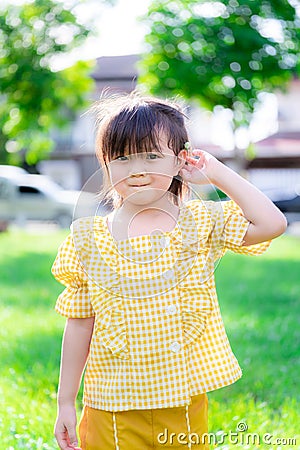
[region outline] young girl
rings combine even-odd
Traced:
[[[97,106],[98,120],[96,151],[105,175],[106,196],[113,199],[114,210],[105,217],[82,218],[73,223],[70,234],[60,247],[52,269],[54,276],[67,287],[56,302],[56,310],[67,318],[63,342],[55,435],[60,449],[75,449],[77,445],[75,401],[85,365],[84,392],[84,407],[79,427],[80,445],[83,450],[132,450],[197,448],[207,450],[207,392],[231,384],[241,376],[241,370],[231,350],[220,314],[214,282],[214,265],[227,249],[240,253],[258,255],[266,249],[270,240],[282,234],[286,228],[286,219],[264,194],[208,153],[200,150],[190,151],[183,114],[175,104],[157,99],[144,97],[135,93],[100,102]],[[210,183],[226,193],[231,200],[222,202],[195,200],[185,201],[189,183],[197,184]]]

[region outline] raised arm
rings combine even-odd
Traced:
[[[237,203],[242,210],[245,217],[250,223],[244,238],[243,246],[251,245],[275,238],[283,233],[287,226],[286,218],[276,206],[272,203],[270,199],[249,182],[206,152],[199,150],[194,150],[193,155],[199,159],[189,156],[184,149],[181,154],[184,159],[189,164],[183,166],[181,170],[182,177],[185,181],[200,184],[212,183],[229,196],[233,200]]]
[[[55,428],[55,435],[60,449],[75,449],[78,444],[76,432],[76,422],[77,424],[75,403],[81,380],[82,375],[86,362],[89,351],[90,344],[94,323],[94,317],[91,318],[67,319],[63,339],[61,360],[60,377],[58,393],[58,413]]]

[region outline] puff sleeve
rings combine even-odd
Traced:
[[[87,318],[95,315],[91,303],[88,288],[88,279],[81,262],[80,262],[77,251],[74,244],[74,240],[72,235],[70,233],[58,249],[58,253],[51,269],[52,273],[56,279],[66,287],[66,288],[59,296],[56,302],[55,309],[59,314],[69,318]]]
[[[233,200],[218,202],[217,207],[217,214],[215,217],[215,237],[219,243],[218,248],[219,257],[227,251],[225,250],[230,250],[236,253],[255,256],[264,253],[270,245],[271,241],[268,241],[248,246],[241,245],[243,244],[244,237],[249,225],[249,221],[245,218],[241,209]]]

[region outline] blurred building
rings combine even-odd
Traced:
[[[271,135],[255,143],[256,157],[247,163],[248,176],[252,182],[262,189],[276,187],[288,188],[300,183],[300,80],[293,80],[288,93],[276,95],[277,99],[277,107],[271,108],[270,113],[264,113],[258,120],[265,130]],[[49,175],[60,184],[69,189],[79,189],[85,185],[85,190],[100,191],[102,181],[100,172],[96,173],[99,165],[94,153],[94,134],[93,117],[86,113],[78,116],[69,134],[59,134],[55,136],[57,145],[49,160],[41,162],[39,166],[41,173]],[[102,91],[108,90],[113,93],[122,91],[129,92],[135,88],[138,74],[137,63],[139,59],[139,55],[126,55],[122,56],[102,57],[98,58],[96,67],[92,75],[96,83],[96,89],[93,96],[93,102],[100,97]],[[233,150],[229,148],[227,150],[216,141],[216,135],[226,135],[226,128],[222,129],[221,121],[217,124],[209,113],[191,105],[188,112],[191,117],[189,129],[195,147],[204,148],[228,164],[234,165],[235,157]]]
[[[294,79],[286,93],[281,92],[276,94],[278,105],[278,128],[275,133],[260,141],[256,144],[257,152],[257,157],[249,163],[249,171],[252,182],[262,188],[268,188],[274,186],[281,188],[292,188],[296,186],[300,187],[300,111],[299,107],[300,103],[300,79]]]
[[[64,187],[68,189],[80,189],[84,186],[85,190],[97,192],[101,189],[102,181],[101,172],[95,173],[99,168],[99,164],[95,155],[94,142],[94,119],[91,114],[85,112],[78,116],[69,134],[58,134],[54,137],[57,144],[55,149],[48,160],[41,162],[38,167],[40,172],[50,176],[56,181]],[[137,71],[136,64],[139,58],[138,55],[124,55],[126,56],[101,57],[97,59],[97,63],[94,71],[92,74],[96,84],[96,89],[93,94],[92,103],[99,99],[102,92],[108,90],[111,92],[130,92],[136,87]]]

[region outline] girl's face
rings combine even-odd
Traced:
[[[124,156],[120,156],[111,161],[108,166],[111,183],[123,200],[138,205],[150,205],[163,197],[167,192],[172,182],[174,176],[177,174],[185,162],[174,154],[173,150],[168,147],[166,136],[162,132],[159,142],[160,152],[155,149],[150,149],[146,152],[131,154],[131,155],[124,153]]]

